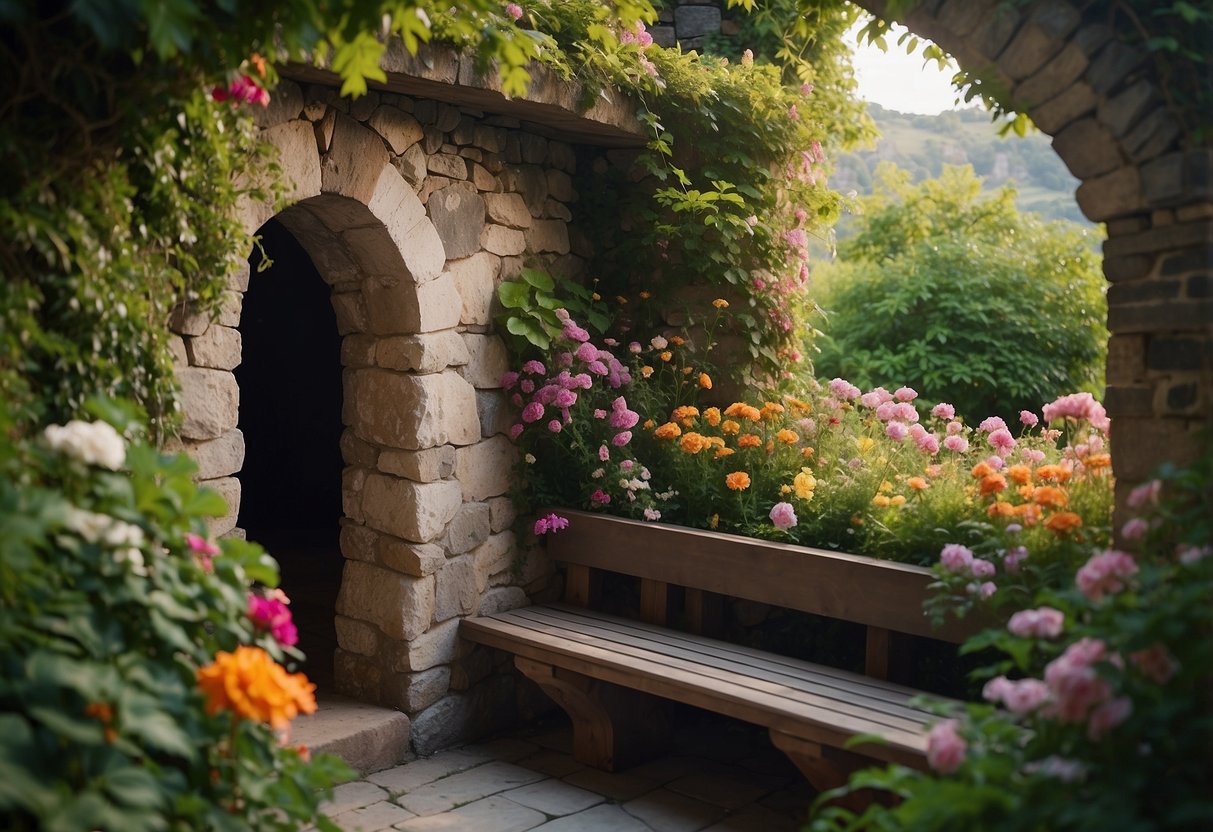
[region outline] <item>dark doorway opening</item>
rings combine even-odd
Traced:
[[[251,277],[241,319],[242,363],[236,372],[241,397],[239,425],[245,436],[246,458],[239,476],[242,486],[240,522],[250,539],[262,544],[281,564],[281,586],[291,600],[291,609],[307,659],[304,669],[320,689],[332,690],[335,606],[343,565],[338,542],[342,512],[341,481],[343,462],[339,446],[342,429],[341,339],[338,334],[329,289],[304,250],[282,224],[273,219],[260,229],[261,245],[250,256]],[[273,264],[258,274],[264,251]]]

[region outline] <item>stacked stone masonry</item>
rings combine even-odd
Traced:
[[[251,234],[274,215],[294,234],[330,286],[343,364],[343,510],[340,546],[345,564],[336,617],[338,692],[401,709],[412,718],[417,749],[430,750],[481,730],[509,698],[510,677],[498,673],[486,648],[467,648],[456,638],[460,617],[521,606],[550,589],[551,573],[545,558],[521,553],[512,529],[516,516],[507,492],[517,452],[506,436],[510,412],[499,382],[509,360],[503,341],[492,331],[491,310],[497,284],[532,263],[569,277],[583,272],[585,250],[573,253],[569,230],[577,195],[572,184],[577,162],[572,146],[525,130],[517,121],[428,100],[374,92],[351,103],[327,87],[303,87],[284,80],[261,119],[264,138],[277,148],[288,208],[250,201],[241,206],[244,228]],[[181,436],[171,447],[185,449],[199,462],[201,482],[225,496],[231,511],[211,524],[215,535],[237,534],[244,441],[238,426],[239,391],[232,370],[241,363],[240,309],[251,277],[246,270],[233,278],[216,321],[182,306],[171,319],[184,414]]]
[[[993,88],[1006,90],[1008,103],[1027,112],[1040,129],[1053,137],[1054,150],[1082,182],[1076,197],[1087,218],[1107,224],[1103,269],[1108,280],[1108,324],[1110,332],[1105,403],[1114,424],[1112,439],[1118,510],[1123,510],[1126,494],[1164,462],[1186,463],[1209,450],[1199,444],[1198,432],[1213,420],[1213,150],[1191,139],[1193,114],[1177,112],[1144,52],[1117,39],[1097,13],[1083,14],[1078,4],[1045,0],[1032,4],[1008,4],[993,0],[923,0],[902,18],[914,33],[931,39],[956,57],[962,68],[981,74]],[[887,9],[886,0],[860,0],[860,5],[879,15]]]

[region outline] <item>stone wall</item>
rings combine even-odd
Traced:
[[[669,47],[677,45],[684,51],[698,50],[702,52],[706,37],[713,35],[735,36],[740,28],[736,21],[722,17],[722,3],[711,0],[671,0],[666,7],[659,12],[658,22],[649,30],[658,45]]]
[[[541,555],[521,556],[512,528],[515,513],[507,495],[516,449],[504,434],[511,421],[499,380],[509,361],[504,343],[492,330],[490,314],[497,284],[531,262],[565,276],[580,274],[585,262],[570,233],[576,160],[573,147],[523,128],[517,120],[416,97],[374,92],[350,103],[329,87],[283,82],[260,121],[264,137],[279,150],[281,170],[249,174],[253,177],[277,176],[288,188],[288,208],[276,213],[271,205],[248,201],[241,208],[250,235],[274,215],[296,236],[332,290],[343,369],[343,507],[340,547],[345,563],[336,616],[338,692],[409,713],[417,751],[428,751],[489,727],[492,720],[513,710],[512,676],[495,673],[488,648],[469,649],[457,638],[460,617],[521,606],[551,584],[551,567]],[[215,321],[184,306],[171,319],[185,417],[179,443],[200,462],[199,478],[226,498],[231,511],[211,524],[213,534],[237,534],[244,439],[237,427],[240,394],[232,370],[241,362],[240,305],[251,278],[246,269],[231,284]]]

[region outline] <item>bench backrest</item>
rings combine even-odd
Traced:
[[[960,642],[980,628],[979,622],[950,620],[936,630],[922,610],[934,576],[924,567],[696,529],[643,522],[578,511],[559,510],[570,521],[567,529],[547,537],[547,556],[568,565],[566,601],[586,607],[589,601],[591,570],[600,569],[641,578],[641,616],[652,623],[666,624],[666,589],[671,585],[687,587],[687,610],[692,628],[698,629],[707,610],[720,595],[741,598],[867,625],[867,674],[883,678],[887,677],[889,632],[896,632]]]

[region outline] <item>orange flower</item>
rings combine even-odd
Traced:
[[[651,418],[646,420],[643,424],[643,428],[647,430],[653,429],[655,423]]]
[[[718,309],[722,309],[726,308],[730,305],[726,299],[718,298],[712,301],[713,306]]]
[[[689,375],[694,371],[694,367],[687,366],[682,368],[682,373],[685,375]]]
[[[992,518],[1007,518],[1015,516],[1015,506],[1008,502],[1004,501],[996,501],[987,508],[987,515]]]
[[[766,443],[765,448],[767,454],[773,453],[775,445],[773,440],[768,439]]]
[[[672,439],[680,436],[682,432],[680,427],[676,424],[672,422],[668,422],[656,428],[654,432],[655,437],[661,439]]]
[[[894,507],[899,507],[905,504],[908,499],[903,495],[898,494],[890,498],[890,504]]]
[[[760,437],[756,435],[747,433],[738,437],[737,443],[740,448],[749,448],[761,446],[762,442]]]
[[[263,78],[266,78],[267,65],[264,57],[255,52],[250,55],[249,60],[256,70],[259,76]]]
[[[698,378],[699,384],[702,389],[710,390],[714,386],[711,377],[706,373],[701,372]]]
[[[986,462],[982,462],[975,465],[971,470],[971,475],[976,479],[981,479],[994,473],[994,469]]]
[[[790,407],[799,412],[808,412],[811,408],[809,404],[804,401],[785,394],[784,399]]]
[[[1000,492],[1006,489],[1007,485],[1006,479],[1003,475],[996,473],[990,473],[982,478],[980,485],[980,491],[983,497]]]
[[[1034,490],[1034,486],[1030,485],[1023,485],[1018,487],[1017,491],[1023,500],[1031,500]]]
[[[731,420],[725,420],[721,425],[721,432],[727,435],[735,435],[739,433],[740,425],[738,422]]]
[[[708,447],[712,447],[721,448],[725,447],[725,440],[721,437],[705,437],[705,442]]]
[[[639,291],[638,295],[640,299],[645,300],[651,298],[651,293],[647,291]]]
[[[803,457],[807,459],[812,457],[814,454],[814,449],[810,447],[805,447],[807,448],[803,448],[801,452]]]
[[[1044,524],[1046,528],[1060,536],[1083,526],[1081,517],[1077,514],[1073,512],[1057,512],[1048,518]]]
[[[1042,510],[1040,506],[1034,503],[1024,503],[1014,507],[1014,514],[1021,519],[1024,525],[1028,526],[1032,526],[1039,522],[1042,516]]]
[[[1018,464],[1009,467],[1007,473],[1010,479],[1017,484],[1024,485],[1032,482],[1032,472],[1030,466],[1022,464]]]
[[[705,420],[710,426],[715,427],[719,425],[721,421],[721,413],[718,407],[708,407],[702,414]]]
[[[883,494],[878,494],[873,497],[871,502],[878,507],[885,508],[889,507],[891,502],[890,498]]]
[[[234,653],[218,652],[213,663],[196,671],[198,684],[205,696],[207,712],[213,714],[225,709],[233,711],[239,717],[269,723],[275,730],[284,728],[300,713],[313,713],[316,709],[313,686],[302,673],[290,674],[273,660],[266,651],[259,647],[239,646]]]
[[[647,378],[651,377],[654,372],[654,368],[650,366],[646,365],[640,368],[640,372],[642,377],[647,379]]]
[[[118,735],[112,724],[113,716],[113,708],[107,703],[101,702],[97,702],[86,705],[85,712],[86,716],[97,718],[102,723],[104,740],[108,743],[112,743],[116,740]]]
[[[682,438],[680,443],[683,451],[689,454],[697,454],[709,445],[705,437],[698,433],[692,432],[687,432]]]
[[[1055,486],[1039,486],[1034,489],[1032,495],[1032,500],[1037,504],[1044,507],[1062,508],[1068,505],[1068,498],[1064,490]]]
[[[719,447],[715,453],[714,458],[718,459],[726,457],[734,454],[735,452],[733,449],[725,447]]]
[[[739,491],[747,489],[751,483],[750,476],[745,472],[739,471],[728,474],[725,479],[726,486],[732,490]]]
[[[911,489],[920,491],[928,488],[929,484],[925,478],[918,476],[914,476],[907,479],[907,484]]]
[[[794,444],[799,441],[799,436],[794,431],[785,428],[777,432],[776,437],[779,441],[785,444]]]
[[[695,406],[680,406],[675,408],[671,415],[671,420],[679,422],[686,427],[690,427],[694,418],[701,413]]]
[[[681,346],[685,343],[685,339],[677,335],[673,335],[669,338],[669,342],[677,346]]]
[[[1111,462],[1111,458],[1109,454],[1105,453],[1095,454],[1089,456],[1083,460],[1084,464],[1089,468],[1101,468],[1110,466]]]
[[[1068,467],[1054,464],[1041,466],[1036,470],[1036,477],[1043,481],[1050,481],[1059,483],[1064,483],[1070,479],[1071,473]]]
[[[766,402],[761,409],[760,415],[769,420],[775,420],[777,416],[785,412],[784,406],[778,403],[772,402]]]
[[[669,362],[672,358],[672,351],[667,350],[660,353],[658,357],[664,362]]]

